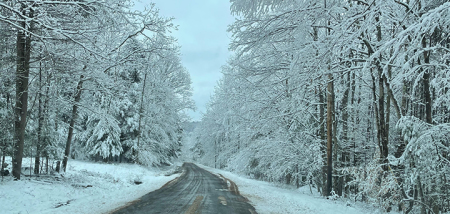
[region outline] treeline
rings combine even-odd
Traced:
[[[182,110],[193,107],[189,74],[181,64],[179,48],[175,39],[169,35],[174,28],[171,18],[161,17],[153,3],[143,10],[135,11],[133,1],[114,0],[102,1],[0,1],[0,150],[4,161],[6,156],[12,156],[13,176],[20,179],[22,156],[35,157],[34,173],[48,172],[48,160],[63,160],[62,170],[66,170],[68,157],[109,161],[125,161],[148,165],[168,164],[179,155],[182,134],[181,124],[186,118]]]
[[[223,68],[223,76],[195,136],[198,143],[193,149],[196,159],[208,165],[242,172],[259,179],[296,185],[312,185],[325,196],[337,195],[355,200],[377,203],[387,211],[399,210],[405,213],[441,213],[450,211],[450,159],[449,155],[450,123],[450,2],[442,0],[327,0],[320,1],[269,0],[232,0],[231,10],[237,19],[228,29],[233,35],[230,47],[236,53]]]

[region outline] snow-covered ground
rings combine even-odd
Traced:
[[[4,177],[3,181],[0,180],[0,213],[10,214],[59,213],[108,213],[130,202],[139,198],[149,192],[156,190],[172,179],[176,178],[179,174],[164,176],[169,172],[154,168],[150,169],[145,167],[132,164],[116,164],[96,163],[72,160],[69,160],[67,171],[63,176],[39,177],[41,178],[22,176],[20,181],[13,181],[11,176]],[[24,159],[23,165],[26,166],[30,164],[29,159]],[[137,186],[134,180],[138,180],[143,183]],[[10,163],[10,159],[6,161]]]
[[[159,169],[144,167],[132,164],[108,164],[69,160],[67,172],[61,176],[42,177],[38,178],[34,177],[30,178],[23,176],[20,181],[13,181],[11,176],[4,177],[4,181],[0,181],[0,213],[10,214],[57,213],[108,213],[137,199],[147,193],[157,189],[180,174],[164,176],[170,172]],[[201,166],[214,174],[221,174],[236,183],[241,194],[248,198],[259,214],[326,214],[330,213],[337,214],[378,214],[383,212],[369,205],[361,203],[355,204],[344,199],[328,200],[321,197],[313,190],[312,194],[308,186],[298,189],[286,187],[281,187],[271,183],[249,179],[233,173],[208,167]],[[29,165],[29,160],[24,159],[24,166]],[[142,181],[142,185],[136,185],[134,181]]]
[[[312,193],[308,186],[298,189],[276,186],[275,184],[246,178],[230,172],[199,165],[203,168],[213,173],[222,175],[235,182],[238,187],[240,192],[244,197],[248,198],[259,214],[296,214],[300,213],[305,214],[359,214],[363,213],[368,214],[380,214],[384,212],[372,206],[361,203],[356,204],[345,199],[327,200],[320,196],[318,192],[312,189]],[[390,212],[390,214],[397,214],[394,212]]]

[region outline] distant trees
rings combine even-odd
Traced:
[[[186,108],[192,108],[190,81],[189,75],[182,66],[179,57],[179,49],[174,39],[167,33],[174,27],[170,19],[160,17],[153,4],[144,11],[132,11],[132,1],[0,1],[0,22],[2,42],[0,46],[0,88],[5,89],[0,91],[0,121],[11,120],[15,108],[15,126],[11,127],[2,122],[0,147],[3,155],[13,155],[13,176],[20,180],[22,155],[35,157],[35,173],[39,173],[45,159],[47,169],[49,158],[63,158],[63,171],[67,166],[68,157],[73,157],[111,160],[125,157],[129,160],[148,165],[170,163],[171,159],[178,155],[180,137],[179,124],[183,121],[182,110]],[[154,131],[154,124],[166,123],[171,122],[159,127],[158,132],[151,142],[149,138],[140,138]],[[129,152],[130,148],[149,151],[141,157],[135,157]],[[152,146],[148,148],[140,147],[135,145],[139,137],[142,142]],[[153,109],[164,109],[150,114],[146,108],[151,101]],[[152,74],[148,84],[143,84],[143,77]],[[137,118],[142,119],[142,128],[136,127]],[[15,130],[14,143],[6,136],[12,136]],[[10,75],[12,68],[16,68],[16,75]],[[150,101],[152,95],[161,98]],[[169,135],[163,142],[161,135]],[[154,81],[163,83],[153,85]]]
[[[339,1],[335,0],[313,1],[268,1],[232,0],[231,10],[239,19],[228,29],[233,35],[231,47],[235,54],[223,69],[224,76],[218,87],[196,135],[198,142],[195,148],[197,159],[206,164],[245,172],[256,178],[299,185],[312,184],[324,195],[335,194],[359,200],[376,202],[388,210],[393,209],[395,205],[406,213],[414,212],[435,213],[448,211],[449,185],[449,138],[448,77],[450,73],[449,30],[450,3],[446,1]]]

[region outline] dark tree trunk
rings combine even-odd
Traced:
[[[352,79],[351,93],[352,91],[351,96],[350,102],[352,107],[352,110],[354,109],[356,88],[356,75],[354,71],[352,74]],[[351,118],[352,116],[352,121],[354,124],[352,128],[352,132],[356,132],[356,127],[358,126],[359,122],[359,112],[357,109],[354,111],[352,111]],[[356,142],[354,136],[354,134],[351,139],[352,142],[351,147],[352,145],[353,155],[353,166],[356,166],[357,160]],[[360,99],[358,99],[358,104],[360,103]]]
[[[325,98],[324,93],[321,86],[318,87],[319,103],[319,132],[318,134],[321,140],[321,149],[323,161],[321,177],[321,182],[322,194],[323,196],[327,196],[327,188],[326,184],[327,178],[327,153],[326,149],[327,147],[325,139],[326,135],[325,134]],[[318,29],[317,27],[313,27],[313,31],[314,41],[318,41]],[[318,54],[320,53],[316,52],[316,56],[320,55]]]
[[[341,108],[342,116],[342,125],[343,133],[341,146],[342,150],[341,159],[341,166],[343,167],[347,167],[349,166],[350,156],[349,150],[350,146],[349,147],[348,132],[348,120],[349,116],[348,109],[348,105],[349,95],[351,86],[351,82],[350,71],[347,75],[346,88],[343,96]],[[349,188],[345,188],[345,183],[348,180],[346,175],[342,174],[341,176],[340,174],[339,182],[338,195],[342,196],[343,192],[344,188],[346,194],[348,189]]]
[[[382,75],[382,71],[380,67],[379,68],[379,95],[378,99],[379,123],[380,123],[378,132],[380,148],[380,160],[383,165],[383,170],[386,171],[388,170],[388,159],[387,161],[388,153],[388,144],[387,115],[385,113],[389,107],[384,105],[385,100],[384,83],[384,76]]]
[[[40,157],[42,141],[42,134],[41,136],[42,131],[43,121],[42,102],[42,66],[40,62],[39,79],[39,85],[38,104],[38,120],[37,137],[36,150],[35,163],[34,172],[35,174],[39,174],[40,161]]]
[[[15,138],[14,153],[12,163],[13,167],[12,174],[16,179],[20,179],[22,164],[23,153],[24,145],[24,138],[27,119],[28,83],[29,71],[30,65],[31,39],[29,34],[23,30],[19,30],[17,34],[17,57],[16,80],[16,95],[15,118],[14,129],[15,127]],[[26,5],[22,3],[21,11],[22,9],[22,15],[26,17],[26,16],[33,17],[32,10],[27,15]],[[24,29],[28,28],[26,21],[20,21],[20,26]]]
[[[327,188],[326,195],[329,196],[331,195],[332,187],[332,176],[333,168],[332,164],[333,140],[333,126],[334,104],[334,91],[333,78],[332,74],[329,74],[328,76],[327,97],[327,184]]]
[[[378,132],[380,152],[380,160],[383,165],[383,170],[386,171],[389,169],[388,162],[388,141],[389,143],[388,134],[389,133],[388,126],[388,115],[385,115],[385,110],[391,107],[389,106],[385,106],[385,96],[384,81],[385,77],[383,74],[383,69],[381,65],[382,58],[381,53],[379,57],[376,61],[376,65],[378,72],[378,77],[379,95],[378,100],[379,126]],[[382,31],[381,26],[379,23],[376,28],[377,30],[377,41],[381,43],[382,37]],[[378,23],[380,20],[378,14],[375,18]]]
[[[84,76],[82,75],[81,75],[77,86],[77,90],[75,93],[74,100],[74,104],[72,110],[72,115],[68,132],[68,137],[66,142],[65,153],[63,160],[62,168],[65,173],[66,169],[68,160],[70,153],[70,148],[73,135],[73,131],[77,114],[78,104],[81,98],[82,86],[84,79],[83,81]]]
[[[425,103],[425,107],[426,121],[429,125],[433,123],[432,118],[432,102],[430,88],[430,72],[428,69],[424,71],[423,78],[424,95]],[[424,58],[424,63],[429,65],[430,61],[430,52],[425,50],[423,54]],[[426,48],[427,44],[426,43],[425,36],[422,40],[422,44],[423,48]]]
[[[6,158],[5,152],[6,151],[2,150],[2,159],[0,169],[1,169],[0,172],[2,175],[3,177],[3,174],[5,166],[5,156]]]
[[[49,111],[49,96],[50,80],[50,76],[47,72],[46,89],[45,96],[45,100],[43,108],[43,112],[42,127],[45,120],[46,122],[48,117]],[[42,154],[45,158],[46,163],[45,166],[45,171],[48,175],[48,165],[49,155],[48,148],[49,140],[47,134],[43,136],[42,135],[42,129],[41,132],[41,136],[43,137],[44,145],[43,147],[41,144],[41,148]]]

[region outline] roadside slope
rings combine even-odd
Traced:
[[[179,174],[164,176],[168,172],[153,168],[151,169],[137,165],[131,164],[107,164],[70,160],[68,166],[67,172],[62,176],[42,176],[38,178],[34,177],[30,178],[25,176],[19,181],[13,181],[11,176],[5,177],[3,181],[0,181],[0,207],[2,207],[1,213],[68,213],[107,213],[132,201],[137,199],[146,194],[159,188],[169,181],[179,176]],[[143,183],[136,186],[135,181],[140,181]]]
[[[280,187],[275,184],[251,179],[246,178],[227,171],[212,168],[198,164],[197,165],[213,173],[222,175],[227,178],[233,181],[238,187],[241,195],[247,198],[256,209],[257,213],[262,214],[296,214],[300,213],[307,214],[327,214],[331,213],[336,214],[359,214],[363,213],[370,214],[380,214],[384,212],[373,207],[373,206],[361,203],[356,204],[345,199],[329,200],[323,198],[313,189],[313,193],[311,194],[309,187],[306,187],[298,189],[291,188],[289,189]],[[396,212],[391,212],[392,214],[396,214]]]

